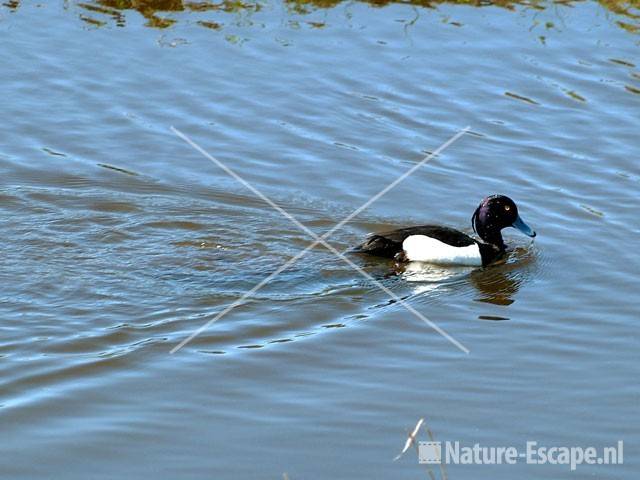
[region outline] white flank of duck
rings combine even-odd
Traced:
[[[402,245],[403,250],[408,261],[416,261],[444,265],[453,265],[482,266],[482,260],[479,248],[475,243],[471,245],[463,247],[457,247],[450,245],[428,236],[424,235],[413,235],[406,238]]]

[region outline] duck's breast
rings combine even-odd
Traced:
[[[457,265],[478,266],[482,266],[482,260],[478,244],[476,243],[467,246],[459,247],[453,246],[431,237],[424,235],[411,235],[404,240],[402,245],[405,256],[408,261],[417,261],[443,265]]]

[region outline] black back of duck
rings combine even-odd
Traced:
[[[433,225],[423,225],[410,227],[384,232],[372,234],[360,245],[353,250],[356,253],[364,253],[377,256],[389,258],[394,258],[397,254],[402,252],[402,244],[407,237],[414,235],[424,235],[435,239],[452,246],[457,247],[465,247],[477,243],[474,239],[459,231],[448,227]]]

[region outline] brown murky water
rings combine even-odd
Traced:
[[[625,440],[625,464],[578,466],[579,477],[633,479],[639,464],[637,308],[640,69],[637,2],[510,3],[481,6],[447,3],[265,2],[11,2],[0,6],[1,211],[0,470],[1,478],[198,478],[350,478],[427,478],[413,455],[393,463],[408,430],[423,415],[439,440],[523,447],[528,439],[547,445],[606,447]],[[357,243],[367,231],[436,221],[470,231],[470,216],[483,195],[499,192],[512,196],[539,235],[534,244],[513,232],[508,241],[516,248],[506,263],[485,269],[443,269],[392,275],[389,263],[355,257],[355,262],[470,349],[467,356],[320,246],[172,356],[170,350],[310,243],[310,237],[169,131],[178,127],[318,234],[322,234],[467,124],[472,131],[333,235],[330,241],[339,251]],[[514,466],[449,466],[449,479],[575,478],[567,466],[518,464]]]

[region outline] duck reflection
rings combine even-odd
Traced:
[[[400,276],[407,282],[413,284],[413,294],[422,294],[451,287],[468,276],[473,271],[473,267],[457,266],[441,266],[418,262],[412,262],[404,264],[396,264],[394,268],[394,273]]]
[[[395,274],[402,276],[405,281],[416,285],[413,290],[413,294],[422,294],[435,291],[439,289],[450,289],[467,284],[471,284],[477,292],[476,301],[503,306],[512,305],[521,286],[526,280],[528,276],[528,267],[534,259],[534,253],[526,248],[518,247],[511,251],[504,260],[485,268],[463,267],[446,267],[413,262],[403,265],[395,265]]]
[[[472,272],[469,278],[471,283],[480,294],[475,300],[482,302],[505,306],[510,305],[515,302],[514,298],[519,290],[522,283],[522,278],[506,264],[501,265],[496,265],[492,268],[487,268]]]

